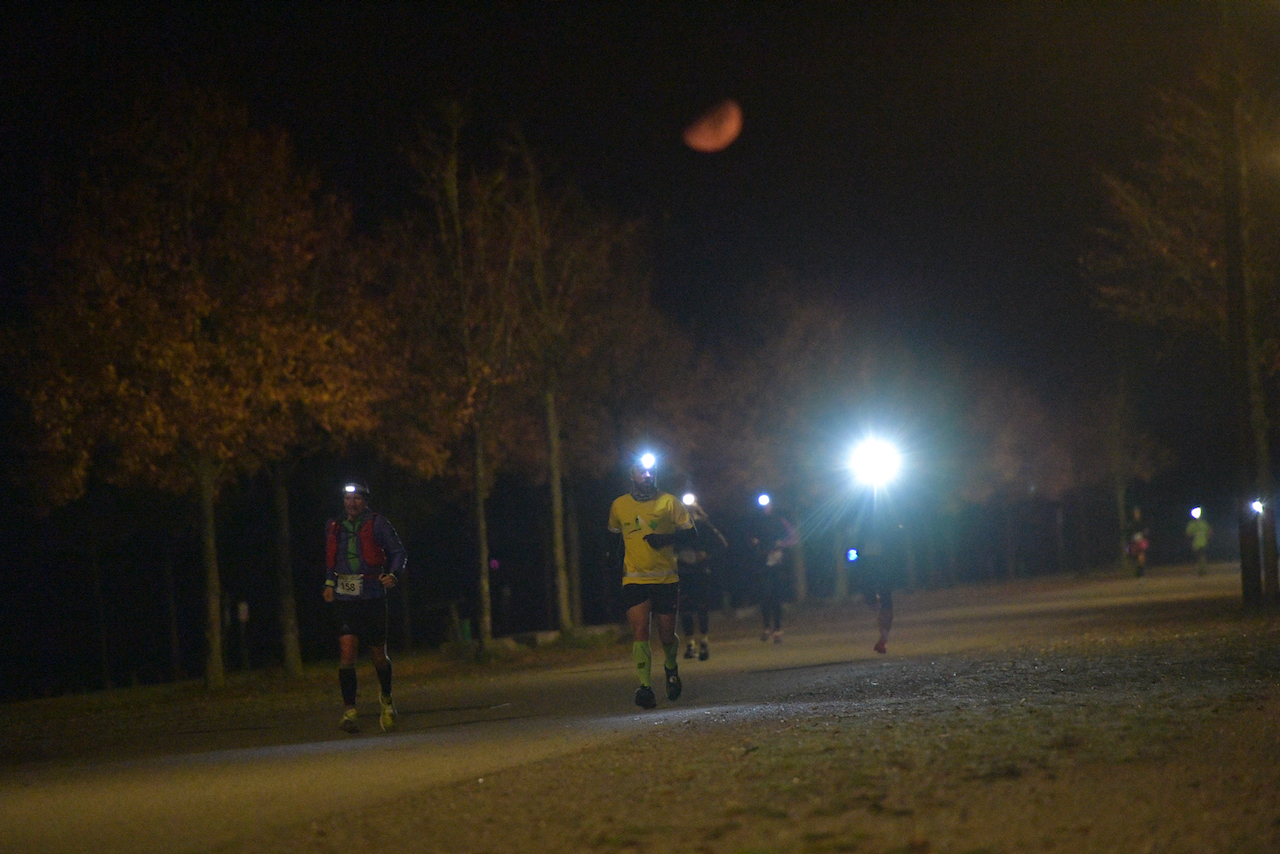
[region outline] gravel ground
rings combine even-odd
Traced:
[[[418,793],[373,814],[343,815],[259,840],[255,850],[289,852],[416,851],[515,854],[522,852],[941,852],[970,854],[1012,852],[1158,852],[1272,854],[1280,851],[1280,628],[1268,617],[1219,612],[1198,621],[1190,602],[1185,613],[1154,625],[1127,625],[1039,641],[1036,647],[1009,645],[952,655],[815,668],[805,688],[750,710],[717,711],[573,754]]]
[[[782,852],[1009,854],[1016,852],[1161,852],[1265,854],[1280,852],[1280,621],[1271,615],[1241,613],[1226,574],[1211,597],[1175,579],[1089,583],[1074,595],[1087,604],[1046,617],[1053,589],[960,589],[903,596],[889,656],[791,669],[778,693],[752,706],[707,708],[694,715],[655,716],[655,726],[591,748],[458,783],[396,793],[373,812],[342,811],[338,792],[330,817],[263,834],[232,852],[425,852],[519,854],[526,852],[707,852],[711,854]],[[212,748],[220,731],[239,729],[240,740],[267,715],[298,715],[333,706],[331,669],[322,666],[311,682],[283,690],[268,677],[249,676],[215,697],[192,685],[36,701],[10,707],[5,757],[18,762],[164,752],[171,730],[209,729]],[[626,657],[624,645],[606,648],[550,651],[488,667],[521,667]],[[431,680],[438,669],[457,675],[460,663],[429,657],[397,660],[405,681]],[[871,639],[868,616],[844,606],[826,614]],[[1139,598],[1167,582],[1159,600],[1110,604],[1116,593]],[[51,715],[62,723],[57,740],[46,736]],[[824,612],[811,610],[803,619],[821,622]]]

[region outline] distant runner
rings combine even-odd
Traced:
[[[339,727],[349,733],[360,732],[356,705],[357,687],[356,665],[361,641],[369,646],[380,685],[380,726],[385,731],[395,729],[398,715],[392,699],[392,666],[386,652],[387,624],[387,593],[396,586],[407,562],[406,552],[395,530],[384,517],[367,509],[369,490],[362,482],[350,482],[343,487],[344,517],[329,520],[326,526],[326,578],[323,594],[324,601],[332,604],[340,651],[339,682],[345,708]]]
[[[684,505],[673,496],[657,489],[653,455],[646,455],[630,467],[631,491],[615,499],[611,506],[608,527],[611,532],[622,536],[624,547],[624,572],[622,584],[622,600],[633,635],[633,658],[640,683],[635,695],[635,704],[643,708],[655,708],[656,700],[651,684],[652,650],[650,636],[651,616],[656,617],[659,637],[665,656],[665,688],[668,699],[674,701],[681,695],[682,685],[677,666],[678,640],[675,629],[677,616],[679,580],[675,548],[698,548],[698,533]]]

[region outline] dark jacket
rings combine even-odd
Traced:
[[[385,517],[370,511],[359,520],[356,527],[355,540],[360,572],[355,572],[348,562],[349,546],[352,535],[343,519],[330,519],[326,526],[326,585],[335,587],[335,596],[346,599],[383,597],[386,592],[378,578],[384,574],[403,576],[407,561],[407,554],[395,530]],[[359,595],[354,595],[344,590],[344,585],[339,583],[339,576],[361,576]]]

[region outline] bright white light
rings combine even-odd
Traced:
[[[1250,505],[1254,512],[1261,514],[1264,509],[1264,505],[1262,501],[1255,499]]]
[[[690,492],[685,494],[682,498],[682,503],[687,506],[693,506],[696,502],[696,498],[694,494]]]
[[[653,469],[656,463],[656,458],[654,454],[650,453],[645,453],[640,458],[641,467],[647,470]]]
[[[872,486],[882,486],[894,480],[901,470],[902,458],[896,447],[883,440],[871,438],[863,441],[853,451],[850,458],[850,466],[858,482]]]
[[[762,494],[757,499],[758,503],[762,508],[769,505],[771,500],[769,494]]]
[[[1199,519],[1202,514],[1202,507],[1194,507],[1190,512],[1191,517],[1194,519]]]

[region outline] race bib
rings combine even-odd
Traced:
[[[360,596],[362,591],[363,576],[359,574],[341,574],[337,576],[336,593],[346,596]]]

